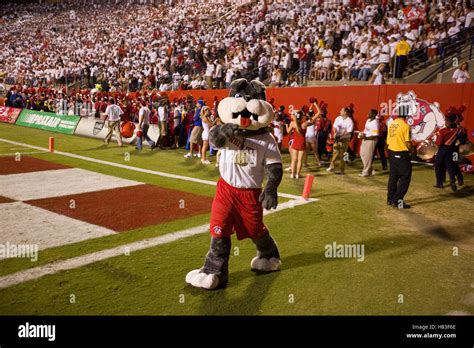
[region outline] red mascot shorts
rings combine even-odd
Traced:
[[[230,185],[221,178],[218,182],[216,195],[213,200],[210,223],[210,230],[211,236],[216,238],[229,237],[235,232],[239,241],[246,238],[257,239],[268,233],[267,229],[263,222],[263,209],[258,199],[262,191],[261,189],[242,189],[236,188]]]

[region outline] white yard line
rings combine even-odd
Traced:
[[[209,224],[206,224],[183,230],[157,237],[131,243],[72,258],[62,261],[52,263],[0,277],[0,289],[10,287],[19,284],[63,271],[77,268],[110,258],[123,255],[125,257],[129,253],[173,242],[182,239],[208,232]],[[276,210],[268,211],[263,212],[266,215],[271,214],[281,210],[290,209],[296,206],[303,205],[314,201],[314,199],[307,200],[300,198],[299,199],[290,201],[280,204]],[[41,258],[41,254],[38,256]]]
[[[204,184],[214,186],[216,186],[217,182],[206,180],[196,178],[173,174],[151,170],[137,167],[130,166],[113,162],[106,161],[89,157],[79,155],[71,153],[59,151],[54,151],[54,154],[56,154],[87,161],[101,164],[134,171],[144,173],[165,177],[169,178],[182,180]],[[49,152],[49,149],[27,144],[0,138],[0,141],[8,143],[13,145],[22,146],[46,152]],[[295,195],[284,193],[277,193],[281,197],[291,199],[301,199],[301,197]]]

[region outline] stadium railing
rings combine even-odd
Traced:
[[[474,36],[474,26],[470,26],[469,28],[465,28],[458,33],[437,41],[429,46],[436,46],[437,50],[436,60],[428,60],[428,51],[429,47],[423,47],[409,53],[409,63],[406,68],[405,71],[410,75],[427,68],[432,65],[442,62],[439,68],[418,82],[423,83],[431,81],[436,74],[442,72],[446,69],[446,62],[455,56],[459,57],[464,48],[471,46],[472,48],[472,40]],[[471,51],[468,58],[471,59]]]

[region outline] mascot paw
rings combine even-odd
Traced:
[[[239,128],[239,126],[235,124],[227,123],[221,126],[221,131],[222,135],[226,137],[228,139],[232,138],[232,137]]]
[[[272,209],[276,209],[278,205],[278,197],[277,192],[267,192],[263,191],[260,195],[259,198],[259,202],[261,202],[264,209],[268,210]]]
[[[281,260],[277,258],[273,257],[269,259],[257,257],[254,257],[251,262],[251,269],[254,270],[266,272],[279,271],[281,266]]]
[[[211,274],[201,273],[201,269],[197,269],[189,272],[186,276],[185,281],[189,284],[195,287],[202,288],[210,290],[217,288],[219,285],[219,277],[215,274]]]

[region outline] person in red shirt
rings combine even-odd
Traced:
[[[299,65],[300,75],[303,78],[308,76],[308,54],[307,50],[304,45],[304,42],[301,42],[300,47],[297,52],[298,54]]]
[[[456,171],[455,166],[458,165],[458,161],[459,153],[457,149],[458,145],[466,142],[463,136],[462,129],[457,127],[455,115],[451,115],[446,118],[446,127],[439,130],[436,136],[435,143],[439,148],[435,158],[436,188],[443,188],[443,184],[444,170],[447,169],[451,188],[453,191],[457,191],[456,180]]]

